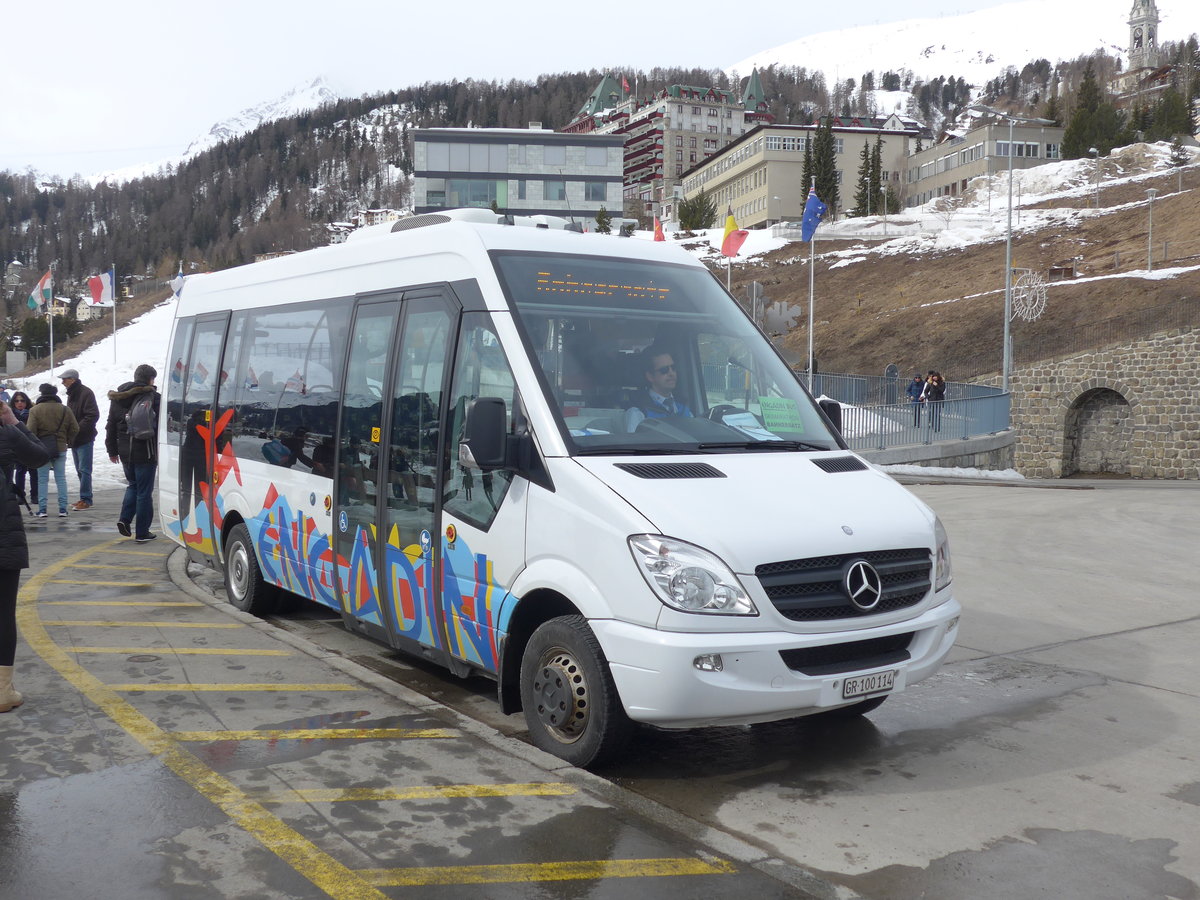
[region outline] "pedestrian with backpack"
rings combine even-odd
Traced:
[[[147,363],[135,368],[134,379],[109,392],[110,408],[106,424],[105,446],[111,462],[122,464],[127,484],[117,527],[120,534],[143,543],[156,539],[156,535],[150,531],[153,520],[153,492],[157,467],[156,448],[160,396],[154,386],[157,371]]]

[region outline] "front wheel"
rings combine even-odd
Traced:
[[[248,529],[244,524],[238,524],[231,531],[226,547],[224,564],[226,589],[230,603],[240,610],[259,616],[267,615],[275,611],[278,597],[278,589],[263,580]]]
[[[580,767],[596,766],[612,758],[625,744],[632,730],[632,723],[625,714],[599,643],[583,617],[573,614],[549,620],[536,629],[526,646],[522,659],[520,684],[523,709],[532,741],[538,747]]]

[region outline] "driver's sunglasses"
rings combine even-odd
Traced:
[[[660,366],[653,371],[660,375],[664,375],[671,371],[675,371],[675,364],[670,364],[668,365]]]

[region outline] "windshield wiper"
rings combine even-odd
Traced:
[[[698,445],[700,450],[730,449],[788,451],[808,450],[815,451],[828,451],[829,447],[801,441],[787,440],[774,440],[772,441],[717,442],[702,443]]]
[[[680,455],[695,454],[696,450],[690,446],[678,448],[664,447],[636,447],[624,445],[620,446],[601,446],[582,448],[578,448],[573,455],[577,456],[590,455]]]

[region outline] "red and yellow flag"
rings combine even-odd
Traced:
[[[727,208],[727,216],[721,248],[722,255],[729,257],[736,256],[742,245],[748,236],[748,231],[738,229],[731,208]]]
[[[665,237],[661,223],[657,216],[654,219],[654,232],[653,241],[665,241]]]

